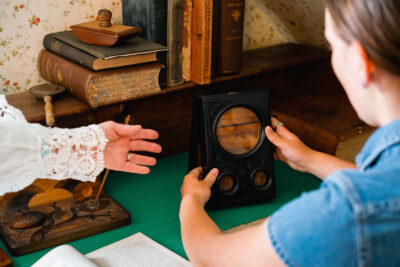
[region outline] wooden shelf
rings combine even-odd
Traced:
[[[329,88],[342,90],[332,71],[329,52],[294,44],[286,44],[277,46],[243,52],[242,72],[236,74],[219,76],[214,77],[211,84],[203,85],[198,85],[192,82],[188,82],[176,87],[167,88],[156,94],[119,103],[94,108],[66,93],[53,101],[56,122],[56,126],[73,128],[94,123],[99,123],[107,120],[122,121],[127,114],[131,115],[131,123],[141,125],[145,128],[151,128],[157,130],[161,136],[157,142],[163,147],[163,151],[159,157],[163,157],[187,151],[190,143],[190,132],[193,95],[199,92],[221,92],[229,90],[237,91],[258,88],[271,91],[271,104],[283,94],[287,94],[289,88]],[[33,95],[26,92],[7,96],[8,103],[22,110],[28,121],[45,124],[44,103],[35,99]]]
[[[297,44],[286,44],[276,46],[243,52],[242,72],[235,74],[215,77],[210,85],[198,85],[192,82],[188,82],[178,86],[164,89],[159,93],[144,97],[151,101],[151,97],[155,95],[167,94],[178,91],[190,89],[198,89],[207,88],[216,84],[250,77],[265,72],[278,70],[329,58],[330,53],[324,50],[320,50]],[[33,122],[44,122],[45,117],[44,110],[44,102],[38,100],[28,92],[25,92],[6,96],[8,102],[12,105],[20,109],[24,114],[28,121]],[[53,100],[55,117],[60,118],[75,114],[87,112],[94,109],[87,104],[79,100],[67,93],[66,93]],[[115,106],[120,104],[107,105],[116,107]]]

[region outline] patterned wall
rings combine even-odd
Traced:
[[[122,19],[121,0],[0,0],[0,93],[11,94],[26,91],[33,86],[45,82],[40,78],[36,69],[36,63],[39,52],[43,47],[42,42],[44,35],[51,32],[66,30],[72,25],[95,19],[98,9],[107,8],[113,12],[113,23],[121,23]],[[324,0],[246,0],[243,49],[248,50],[288,42],[302,43],[314,46],[325,47],[326,43],[323,36],[323,10]]]
[[[272,45],[289,42],[300,43],[312,46],[328,48],[324,35],[324,0],[246,0],[243,47],[244,51]]]
[[[97,11],[102,8],[107,8],[111,10],[113,14],[112,22],[121,24],[122,18],[121,0],[21,0],[17,1],[13,0],[0,0],[0,93],[11,94],[29,90],[30,87],[45,82],[39,76],[36,67],[36,63],[39,52],[43,47],[42,41],[45,34],[53,32],[67,30],[72,25],[96,19]]]

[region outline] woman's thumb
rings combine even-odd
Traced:
[[[265,129],[266,136],[272,144],[276,145],[274,146],[280,147],[282,144],[282,138],[274,131],[273,130],[270,126],[267,126]]]
[[[219,172],[220,171],[216,168],[213,168],[207,175],[204,179],[204,180],[210,187],[210,189],[213,184],[214,184]]]

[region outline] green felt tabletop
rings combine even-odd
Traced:
[[[156,166],[152,167],[150,175],[137,175],[119,172],[110,172],[104,190],[131,213],[132,221],[130,225],[71,242],[69,243],[81,252],[85,254],[136,233],[141,232],[169,249],[186,258],[180,235],[180,227],[178,215],[180,200],[180,186],[187,169],[188,154],[185,153],[159,160]],[[285,203],[298,196],[303,192],[318,188],[320,180],[312,175],[301,173],[293,170],[285,164],[275,161],[276,189],[276,198],[266,203],[219,210],[210,211],[209,214],[222,230],[253,221],[270,215]],[[14,266],[29,266],[51,249],[47,249],[17,257],[12,257]],[[10,255],[2,243],[2,248]]]

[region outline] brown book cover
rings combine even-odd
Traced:
[[[184,0],[168,0],[167,25],[167,43],[169,50],[167,58],[167,85],[170,87],[179,85],[184,82],[182,75],[182,42],[183,34],[182,36],[183,24]]]
[[[192,27],[192,48],[191,71],[191,80],[198,84],[207,84],[211,82],[211,59],[212,37],[212,20],[213,0],[193,0],[192,19],[193,22]]]
[[[371,127],[360,120],[343,91],[324,88],[287,88],[284,92],[280,91],[273,95],[271,102],[271,106],[272,114],[278,117],[278,119],[284,122],[286,127],[293,132],[307,145],[316,150],[337,156],[348,161],[354,161],[355,156],[360,152],[363,145],[375,129]]]
[[[240,72],[241,65],[243,34],[244,12],[245,4],[245,0],[222,0],[220,8],[220,21],[218,49],[218,63],[217,68],[219,73],[224,74]]]
[[[93,107],[119,102],[136,98],[142,96],[153,94],[161,91],[158,81],[159,72],[162,66],[160,63],[152,63],[95,72],[61,57],[47,50],[42,49],[38,58],[38,70],[41,77],[50,82],[64,86],[71,94],[87,103]]]
[[[191,79],[191,56],[192,42],[191,38],[192,32],[192,12],[193,4],[192,0],[184,0],[183,17],[182,40],[182,74],[184,81],[190,81]]]
[[[43,40],[43,44],[44,48],[71,61],[95,71],[119,67],[157,61],[157,51],[153,51],[149,50],[149,45],[152,43],[138,37],[131,44],[135,46],[141,46],[144,50],[141,54],[140,52],[132,53],[132,48],[130,48],[131,55],[118,54],[115,56],[110,56],[106,60],[104,54],[99,53],[105,50],[101,46],[97,52],[96,46],[84,44],[83,47],[70,32],[66,32],[62,34],[63,38],[72,38],[77,43],[67,43],[56,38],[58,33],[47,34]],[[96,47],[86,51],[79,49],[84,47]],[[73,44],[79,44],[79,47],[74,46]],[[93,51],[90,53],[87,51]]]

